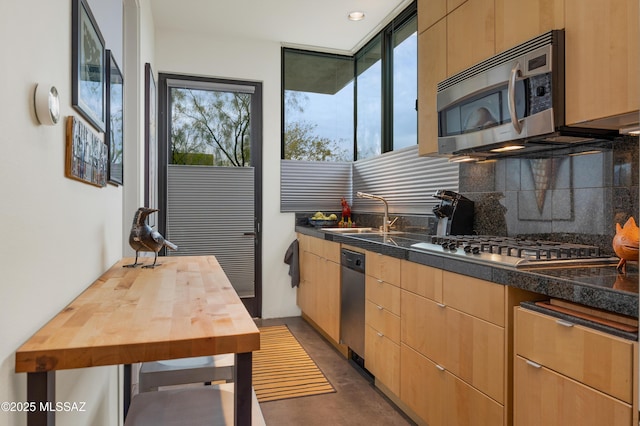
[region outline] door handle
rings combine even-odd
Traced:
[[[508,84],[508,109],[512,124],[516,132],[519,134],[522,132],[522,124],[518,121],[516,108],[515,91],[516,78],[521,75],[520,66],[519,62],[514,65],[511,71],[510,78]]]
[[[256,235],[256,233],[254,232],[245,232],[244,231],[243,236],[251,236],[255,237]]]

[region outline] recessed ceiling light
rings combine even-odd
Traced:
[[[356,11],[349,13],[348,18],[349,20],[354,21],[358,21],[363,20],[365,16],[364,12],[359,11]]]

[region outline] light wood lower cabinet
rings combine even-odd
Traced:
[[[393,395],[400,395],[400,317],[401,313],[400,284],[400,259],[395,258],[367,251],[366,255],[365,300],[365,366],[375,377],[376,384],[383,384]]]
[[[432,426],[449,425],[511,425],[512,411],[512,307],[532,297],[531,293],[482,280],[421,265],[405,262],[402,269],[401,290],[401,380],[400,399],[417,417],[416,421]],[[444,393],[444,402],[435,396]]]
[[[381,332],[367,324],[365,327],[365,366],[375,377],[376,382],[382,382],[394,395],[399,395],[400,391],[400,346]]]
[[[478,426],[493,426],[505,424],[505,416],[504,407],[464,381],[452,374],[444,368],[402,343],[401,348],[401,389],[402,401],[408,405],[424,422],[430,426],[442,425],[447,426],[471,425]]]
[[[522,308],[515,308],[515,340],[514,409],[516,426],[545,424],[551,426],[572,424],[629,426],[637,424],[637,343],[614,336],[547,315]]]
[[[632,425],[632,406],[628,404],[537,364],[529,364],[525,358],[517,356],[515,363],[515,371],[514,424],[518,426],[544,426],[564,425],[597,426],[610,425],[615,426]]]
[[[297,293],[297,302],[302,312],[327,334],[334,342],[339,342],[340,332],[340,244],[304,235],[299,235],[299,249],[301,278]]]

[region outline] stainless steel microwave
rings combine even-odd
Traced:
[[[482,62],[439,83],[437,97],[438,123],[438,153],[446,155],[461,155],[468,154],[486,157],[509,154],[521,150],[530,152],[551,149],[596,139],[609,139],[618,133],[606,130],[565,127],[565,95],[564,91],[565,71],[564,63],[565,51],[563,30],[553,30]]]

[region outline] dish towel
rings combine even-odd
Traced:
[[[284,258],[284,262],[290,266],[289,270],[289,274],[291,277],[291,286],[296,288],[299,284],[300,280],[299,257],[299,244],[297,239],[291,243],[286,252]]]

